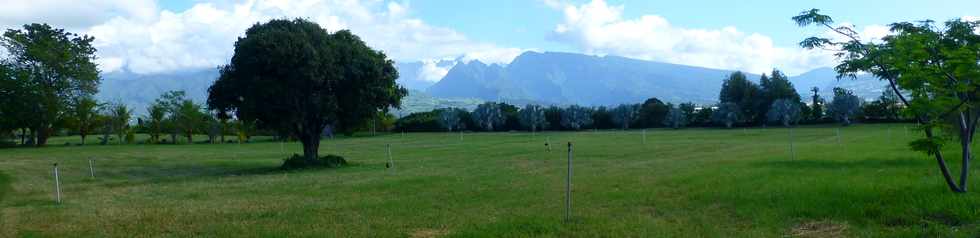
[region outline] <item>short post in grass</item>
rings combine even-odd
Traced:
[[[795,151],[793,137],[794,137],[793,132],[793,127],[790,127],[789,130],[789,142],[791,155],[791,159],[795,160]]]
[[[550,141],[550,137],[547,137],[546,140],[545,144],[546,148],[547,151],[550,152],[552,148]]]
[[[573,151],[571,142],[568,142],[567,168],[566,191],[566,195],[565,206],[566,204],[565,220],[566,222],[570,221],[571,217],[571,190],[572,172],[573,174],[572,165]]]
[[[91,159],[89,159],[90,174],[92,179],[95,179],[94,168],[93,164],[93,160]]]
[[[643,129],[642,134],[642,140],[643,144],[646,144],[646,129]]]
[[[391,148],[390,144],[386,144],[386,148],[388,160],[387,166],[385,166],[389,169],[394,172],[394,165],[393,160],[391,154]]]
[[[840,127],[836,128],[836,137],[838,146],[839,146],[843,145],[841,143],[841,139],[840,128],[838,128]]]
[[[58,168],[58,164],[54,162],[53,167],[53,173],[55,180],[55,186],[56,194],[55,192],[56,198],[56,202],[60,204],[61,202],[61,196],[60,181]]]

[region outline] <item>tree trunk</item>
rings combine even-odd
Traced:
[[[47,139],[49,138],[52,131],[50,128],[38,128],[37,131],[36,136],[35,146],[40,147],[46,145]]]
[[[318,149],[320,140],[319,139],[319,133],[314,132],[312,133],[304,133],[300,138],[303,146],[304,156],[305,160],[310,164],[315,163],[318,158]]]
[[[26,134],[27,132],[25,128],[21,128],[21,136],[20,134],[21,141],[20,145],[25,145],[26,141]]]

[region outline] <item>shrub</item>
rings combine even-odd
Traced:
[[[294,154],[283,161],[281,169],[286,170],[300,169],[307,168],[335,168],[344,166],[348,165],[346,161],[343,157],[335,155],[327,155],[319,158],[315,160],[311,161],[306,160],[302,155]]]

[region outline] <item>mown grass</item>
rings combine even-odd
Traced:
[[[559,133],[481,133],[473,134],[419,133],[324,140],[320,153],[341,154],[353,165],[338,169],[285,172],[275,169],[288,154],[302,151],[298,143],[266,142],[243,144],[60,146],[0,150],[0,170],[10,182],[8,192],[0,199],[0,236],[98,236],[121,237],[141,236],[350,237],[904,237],[975,237],[980,234],[980,194],[953,194],[944,186],[933,159],[909,150],[905,144],[918,134],[903,132],[904,124],[853,126],[841,129],[842,143],[838,145],[834,126],[801,127],[794,130],[795,159],[790,153],[787,128],[648,130],[644,144],[642,130]],[[574,144],[573,219],[564,223],[565,142]],[[54,203],[51,163],[60,163],[64,204]],[[395,168],[386,170],[385,144],[391,144]],[[96,177],[89,177],[88,160],[94,160]],[[545,140],[553,142],[553,152],[545,151]],[[973,176],[971,189],[980,181]]]

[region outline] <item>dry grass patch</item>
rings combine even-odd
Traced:
[[[831,221],[810,221],[808,222],[804,222],[792,228],[787,236],[788,237],[822,238],[833,238],[848,237],[846,233],[848,226],[846,223],[842,223]]]

